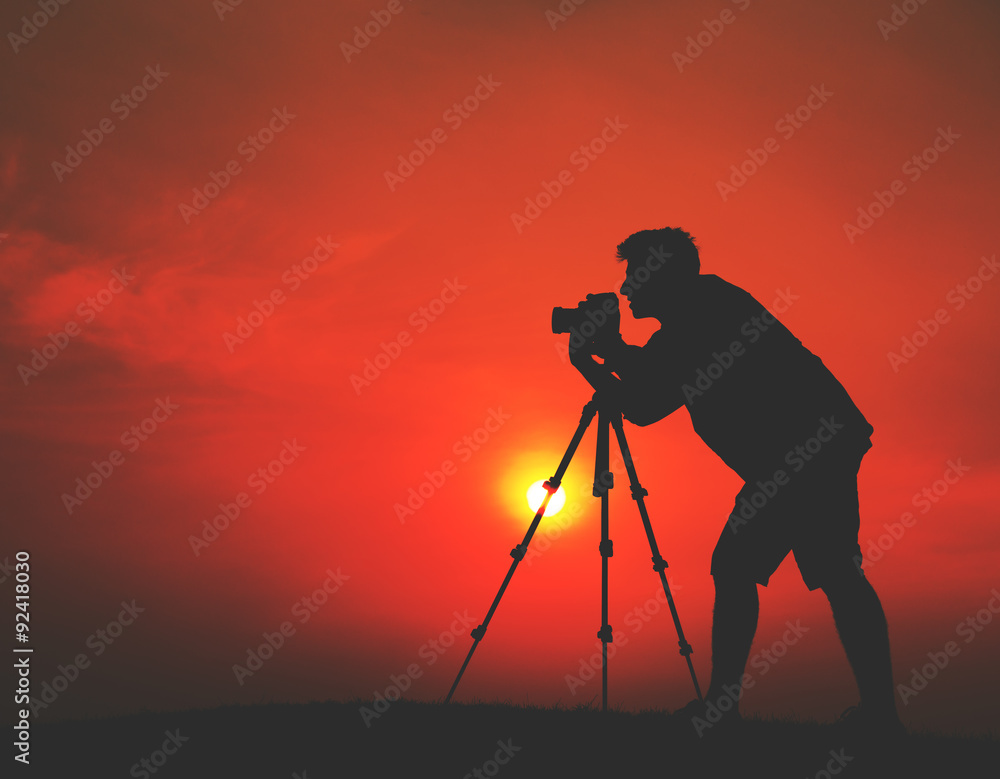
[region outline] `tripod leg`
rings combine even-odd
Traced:
[[[610,415],[602,409],[598,416],[598,427],[593,496],[601,498],[601,540],[599,548],[602,558],[602,619],[601,628],[597,635],[602,642],[602,711],[607,712],[608,668],[608,643],[613,642],[612,630],[608,620],[608,607],[609,559],[613,553],[612,543],[609,537],[609,491],[613,484],[613,476],[609,466],[609,453]]]
[[[545,484],[547,493],[537,511],[521,543],[511,550],[510,555],[513,559],[506,575],[483,622],[470,632],[474,642],[444,701],[448,703],[455,691],[477,647],[482,639],[519,562],[524,556],[552,495],[558,490],[562,479],[578,447],[587,428],[596,414],[598,406],[596,397],[584,406],[577,428],[554,475]]]
[[[625,436],[621,414],[612,415],[611,423],[614,428],[629,478],[632,496],[637,504],[651,550],[652,555],[653,569],[659,574],[679,640],[680,654],[684,656],[699,700],[703,698],[690,655],[693,651],[691,645],[686,641],[665,572],[667,564],[660,554],[643,498],[648,494],[639,482]]]

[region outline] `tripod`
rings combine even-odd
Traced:
[[[693,650],[685,638],[665,572],[667,564],[660,554],[643,499],[648,493],[639,483],[629,448],[625,437],[620,410],[603,405],[597,393],[584,407],[579,424],[554,475],[544,483],[546,494],[520,544],[509,551],[513,561],[483,622],[470,632],[474,642],[445,699],[445,704],[450,701],[475,651],[482,639],[519,562],[524,556],[552,496],[557,490],[586,430],[597,414],[598,425],[593,496],[601,498],[601,540],[599,548],[602,558],[602,625],[597,634],[602,643],[602,711],[607,711],[607,644],[613,642],[612,629],[608,622],[608,560],[613,554],[613,546],[609,536],[609,491],[613,486],[613,474],[609,468],[609,426],[614,428],[630,482],[632,498],[636,501],[652,554],[653,569],[658,573],[679,639],[680,654],[684,656],[698,699],[702,701],[702,695],[690,656]]]

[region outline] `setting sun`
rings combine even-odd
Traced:
[[[547,491],[544,486],[545,480],[539,480],[530,486],[527,491],[526,495],[528,503],[532,511],[536,512],[544,499]],[[558,490],[552,496],[547,507],[546,516],[551,516],[559,512],[565,504],[565,493],[561,485]]]

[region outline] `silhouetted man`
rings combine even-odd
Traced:
[[[636,318],[655,317],[663,326],[641,347],[625,344],[615,327],[605,327],[587,344],[570,349],[571,361],[596,390],[618,403],[626,419],[638,425],[650,425],[685,405],[698,435],[745,481],[713,553],[711,569],[716,589],[712,642],[712,676],[705,703],[695,701],[685,708],[701,736],[709,704],[724,714],[720,730],[738,723],[737,702],[758,619],[758,584],[764,585],[790,550],[808,588],[825,592],[860,692],[861,704],[851,720],[872,734],[897,735],[903,730],[896,713],[886,620],[878,597],[860,567],[857,473],[873,429],[831,372],[752,295],[714,275],[701,275],[698,250],[689,234],[675,227],[636,232],[617,247],[619,260],[627,261],[626,280],[620,290]]]

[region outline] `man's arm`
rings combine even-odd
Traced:
[[[569,352],[571,362],[598,393],[607,398],[622,411],[627,420],[641,426],[649,425],[665,417],[683,405],[684,400],[678,385],[670,380],[666,367],[656,356],[644,352],[644,347],[626,344],[617,333],[615,338],[604,343],[589,342],[575,350],[571,345]],[[595,354],[604,358],[603,365],[594,359]]]

